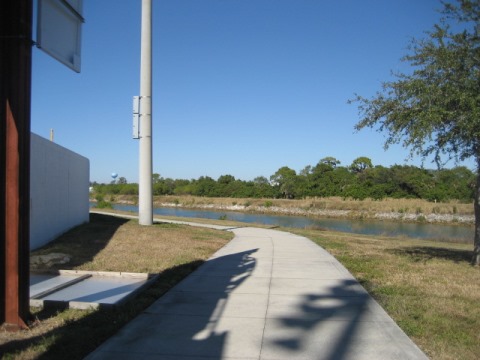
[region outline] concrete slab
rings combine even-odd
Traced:
[[[129,359],[135,359],[153,356],[162,359],[167,356],[175,358],[183,357],[212,358],[216,359],[229,358],[259,358],[264,326],[264,320],[255,318],[232,318],[224,317],[216,318],[197,316],[187,316],[167,314],[158,315],[154,314],[142,314],[125,327],[113,338],[88,357],[88,359],[104,359],[106,355],[119,354],[130,354]]]
[[[292,264],[290,265],[274,266],[272,273],[272,278],[295,279],[341,279],[346,277],[350,279],[354,278],[350,275],[348,275],[343,271],[336,266],[332,264],[311,264],[308,266],[300,266]]]
[[[35,298],[44,293],[48,292],[52,289],[61,287],[70,283],[74,280],[81,278],[81,275],[69,275],[47,274],[39,274],[32,273],[30,276],[30,297]]]
[[[146,282],[146,279],[125,279],[113,277],[93,277],[84,281],[54,293],[43,298],[43,300],[61,301],[70,302],[72,301],[81,302],[107,304],[114,304],[118,302],[133,291]]]
[[[361,312],[347,320],[342,321],[336,320],[323,320],[303,318],[279,319],[267,319],[261,359],[266,360],[274,360],[350,359],[354,360],[361,359],[427,359],[425,355],[401,332],[393,321],[380,322],[374,321],[361,321],[363,317]]]
[[[226,292],[240,294],[238,293],[249,294],[269,294],[270,277],[249,277],[247,274],[233,278],[229,276],[198,276],[194,273],[177,285],[175,289],[179,291],[206,292],[224,293]]]
[[[306,296],[312,294],[324,294],[325,296],[338,297],[356,296],[368,294],[366,290],[355,280],[351,279],[302,279],[302,281],[298,281],[298,279],[284,278],[273,278],[271,283],[270,294],[277,295],[287,295]]]
[[[135,359],[150,360],[206,360],[218,360],[222,357],[216,356],[185,356],[176,354],[174,355],[170,355],[162,354],[160,358],[158,354],[147,354],[143,353],[138,355]],[[100,354],[95,354],[95,357],[91,357],[94,359],[109,360],[128,360],[132,359],[132,353],[107,352],[103,352]],[[258,358],[254,357],[229,357],[228,360],[258,360]]]
[[[149,280],[148,274],[119,273],[109,272],[68,271],[62,270],[58,273],[54,274],[31,274],[30,279],[30,302],[31,306],[57,305],[80,309],[95,308],[99,306],[111,306],[122,302],[146,285]]]
[[[208,274],[208,276],[221,276],[225,274],[230,274],[230,276],[238,276],[242,275],[260,277],[270,277],[272,270],[272,264],[270,259],[260,258],[262,259],[250,259],[247,261],[239,264],[231,263],[229,259],[218,262],[209,261],[207,262],[197,269],[197,275],[200,276],[204,274]]]
[[[236,237],[213,256],[209,261],[180,283],[143,313],[90,355],[87,359],[183,359],[187,360],[224,359],[232,360],[333,359],[428,359],[343,266],[324,250],[306,238],[270,229],[241,228],[232,230]]]
[[[263,257],[271,257],[272,255],[273,248],[270,244],[266,244],[262,243],[263,239],[258,239],[254,241],[249,240],[244,238],[245,237],[240,237],[241,241],[237,243],[232,244],[232,243],[227,244],[226,246],[215,253],[211,258],[217,258],[222,256],[229,255],[235,253],[249,252],[251,256],[256,258]]]
[[[236,294],[233,297],[231,294],[221,293],[191,292],[186,292],[172,291],[165,295],[161,302],[156,302],[145,311],[146,313],[159,314],[167,314],[190,315],[201,316],[207,314],[211,314],[215,317],[221,317],[264,318],[267,312],[268,300],[268,294]]]
[[[270,295],[268,307],[267,318],[283,319],[287,322],[292,320],[300,322],[304,321],[309,322],[319,322],[335,320],[347,320],[362,315],[357,321],[387,321],[386,314],[382,308],[366,294],[362,296],[334,297],[318,293],[312,293],[304,296],[292,295]]]

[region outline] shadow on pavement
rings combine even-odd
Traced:
[[[65,324],[48,332],[29,339],[13,341],[0,345],[0,353],[10,353],[23,350],[32,345],[48,347],[37,359],[64,359],[67,353],[69,359],[82,359],[90,353],[89,358],[98,359],[119,355],[130,358],[141,358],[146,356],[165,359],[176,359],[175,354],[202,356],[212,359],[221,359],[224,354],[225,345],[230,335],[219,323],[229,301],[229,295],[249,278],[256,265],[256,260],[250,256],[255,250],[214,258],[204,263],[198,261],[169,269],[160,274],[159,280],[149,289],[125,304],[111,310],[103,309],[93,312],[78,320],[68,320],[69,309],[65,311]],[[41,320],[48,321],[50,316],[56,316],[46,308],[38,315]],[[91,352],[103,344],[100,352]],[[111,341],[103,343],[113,336],[114,345]],[[187,277],[195,268],[197,272]],[[128,323],[127,327],[121,328]]]
[[[15,354],[32,346],[40,348],[44,347],[47,349],[35,359],[65,359],[66,355],[70,359],[82,359],[88,354],[117,332],[120,328],[130,321],[203,263],[203,261],[193,261],[193,262],[170,268],[162,272],[156,282],[149,288],[128,302],[117,307],[104,309],[102,308],[97,311],[72,310],[47,307],[35,315],[47,329],[53,316],[64,324],[35,336],[24,339],[7,341],[0,345],[0,354],[7,356]],[[87,315],[79,319],[75,319],[75,313],[82,312]],[[34,327],[28,332],[37,332]]]
[[[193,274],[187,278],[160,300],[147,309],[144,314],[119,333],[114,342],[99,349],[101,352],[93,354],[93,359],[100,359],[105,354],[112,352],[128,353],[132,357],[152,356],[160,358],[173,359],[177,356],[189,356],[204,357],[210,359],[221,359],[224,355],[225,345],[231,335],[221,322],[225,320],[222,318],[229,305],[229,295],[248,279],[256,266],[256,260],[250,255],[257,250],[252,250],[211,259],[205,263]]]
[[[340,360],[346,358],[351,358],[350,348],[359,330],[359,326],[364,317],[371,297],[364,291],[360,291],[354,288],[359,282],[352,280],[344,280],[340,284],[320,293],[313,292],[303,296],[296,310],[295,315],[278,319],[281,323],[282,328],[289,330],[290,335],[274,341],[275,345],[285,349],[294,357],[305,353],[307,347],[312,346],[311,342],[322,342],[323,346],[313,346],[315,349],[311,355],[319,356],[323,359]],[[329,335],[329,337],[312,339],[308,337],[313,333]],[[329,330],[327,329],[334,324],[338,325],[341,329]],[[325,331],[317,331],[323,327]],[[330,334],[337,334],[331,338]],[[321,353],[317,352],[321,347]]]

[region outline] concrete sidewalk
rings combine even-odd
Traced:
[[[235,238],[198,269],[86,358],[89,359],[163,359],[167,360],[222,359],[238,360],[327,359],[423,359],[427,358],[341,264],[322,248],[305,238],[280,231],[247,227],[234,229]]]

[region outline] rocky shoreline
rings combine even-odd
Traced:
[[[376,212],[343,210],[333,210],[307,209],[295,207],[259,206],[233,205],[195,204],[191,205],[163,202],[154,204],[163,207],[172,207],[221,211],[233,211],[254,213],[288,215],[312,217],[335,218],[364,219],[386,220],[390,221],[411,222],[426,223],[451,224],[472,225],[476,222],[474,215],[452,214],[433,214],[390,212]]]

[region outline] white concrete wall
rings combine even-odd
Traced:
[[[73,227],[89,221],[89,160],[82,156],[37,135],[31,133],[31,147],[30,196],[31,200],[30,213],[30,250],[38,248],[53,240]]]

